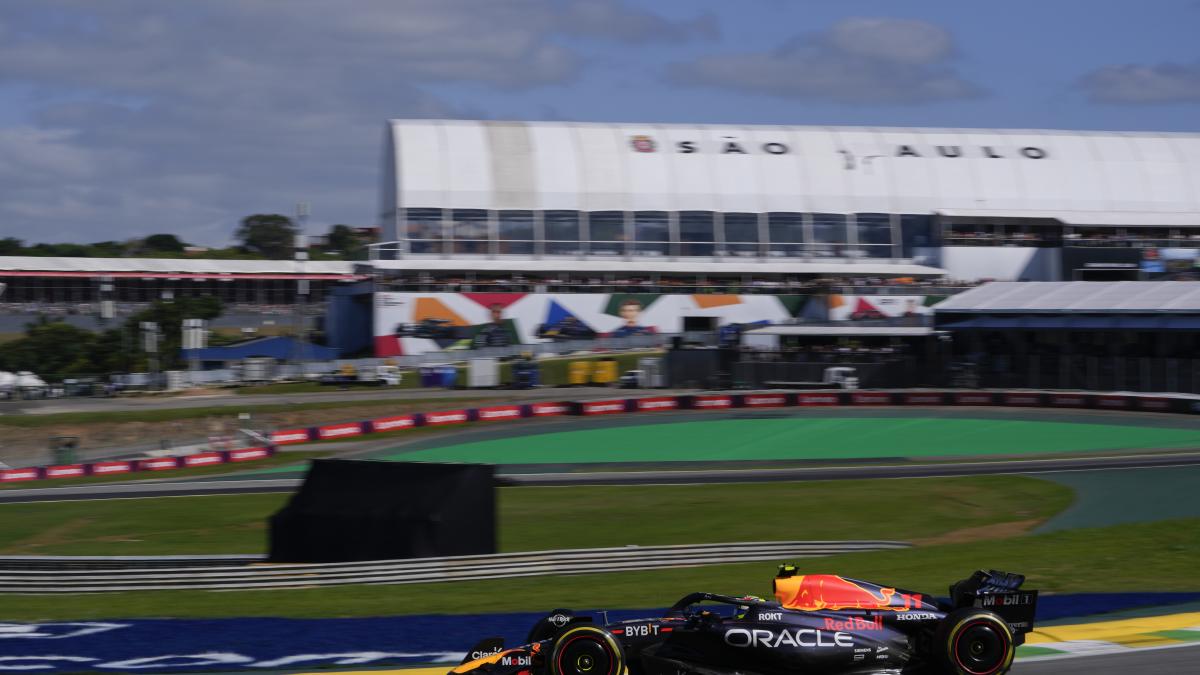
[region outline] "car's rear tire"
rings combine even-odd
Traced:
[[[609,632],[599,627],[588,625],[581,625],[562,632],[555,640],[547,666],[547,675],[621,675],[624,671],[624,653],[619,643]]]
[[[994,613],[974,608],[963,608],[949,614],[941,623],[935,632],[934,641],[935,656],[945,673],[952,675],[1002,675],[1008,672],[1012,665],[1016,648],[1012,630],[1004,619]]]

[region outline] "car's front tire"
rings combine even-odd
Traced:
[[[1008,672],[1012,665],[1016,649],[1012,630],[1004,619],[994,613],[976,608],[963,608],[949,614],[935,630],[934,641],[935,656],[942,667],[942,671],[950,675],[1002,675]]]
[[[599,627],[588,625],[581,625],[564,631],[555,640],[551,651],[547,669],[548,675],[621,675],[624,671],[624,654],[620,644],[609,632]]]

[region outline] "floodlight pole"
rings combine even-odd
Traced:
[[[306,303],[309,292],[309,281],[305,278],[298,278],[295,302],[295,308],[297,316],[297,324],[296,329],[298,358],[293,359],[298,363],[302,380],[304,375],[307,324],[306,319]],[[310,213],[310,205],[306,202],[299,202],[296,206],[296,214],[298,229],[294,244],[294,257],[298,274],[302,277],[305,269],[305,262],[308,258],[308,243],[306,229],[308,217]]]

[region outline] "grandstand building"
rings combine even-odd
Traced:
[[[225,315],[213,325],[228,327],[244,327],[258,325],[292,313],[300,280],[308,281],[307,303],[322,304],[333,289],[361,279],[352,262],[247,260],[50,257],[0,256],[0,333],[18,333],[33,316],[53,317],[83,328],[98,329],[109,319],[122,319],[150,305],[153,301],[195,296],[218,297],[226,307]]]
[[[105,299],[120,302],[150,302],[165,298],[192,296],[214,296],[226,303],[264,304],[286,304],[294,301],[297,280],[308,280],[311,299],[322,300],[330,286],[359,279],[350,262],[304,261],[119,258],[75,258],[0,256],[0,282],[7,285],[1,300],[6,303],[87,303]]]
[[[945,275],[957,279],[1139,279],[1159,275],[1161,256],[1146,249],[1200,247],[1200,135],[1061,131],[510,122],[393,119],[385,132],[381,220],[383,242],[372,249],[380,278],[411,282],[449,276],[473,280],[518,272],[560,279],[563,274],[604,278],[692,275],[714,278],[778,280],[786,278]]]

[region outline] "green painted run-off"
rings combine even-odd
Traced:
[[[1097,424],[985,419],[907,418],[795,418],[791,419],[743,419],[651,424],[540,434],[451,445],[437,448],[387,455],[383,459],[414,461],[451,461],[499,464],[529,464],[765,460],[853,459],[889,457],[938,457],[1039,454],[1132,449],[1200,447],[1200,430]]]

